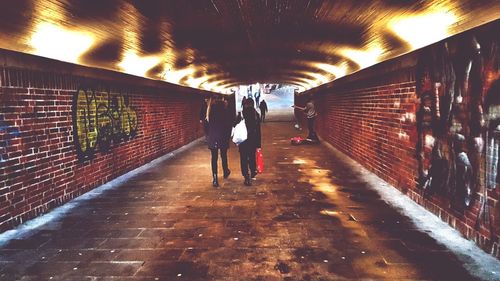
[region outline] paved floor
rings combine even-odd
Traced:
[[[229,179],[221,181],[221,188],[215,189],[210,185],[209,152],[202,143],[120,186],[87,202],[63,217],[39,227],[33,235],[12,241],[0,249],[0,280],[335,280],[342,279],[421,280],[473,280],[455,256],[431,237],[415,228],[407,217],[401,215],[384,203],[376,193],[367,189],[363,180],[345,166],[322,145],[302,146],[291,146],[287,139],[297,134],[290,123],[265,123],[263,128],[265,161],[265,173],[258,176],[251,187],[245,187],[239,171],[237,149],[232,147],[229,154],[232,173]]]

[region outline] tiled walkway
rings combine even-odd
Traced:
[[[220,181],[222,186],[217,190],[211,186],[209,153],[204,144],[200,144],[118,187],[86,202],[65,216],[42,226],[32,235],[14,240],[0,249],[0,280],[336,280],[340,279],[435,280],[474,280],[454,255],[428,235],[416,229],[407,217],[401,215],[384,203],[376,193],[367,189],[365,182],[329,152],[323,145],[309,146],[290,146],[288,139],[297,134],[290,123],[265,123],[263,127],[263,148],[265,155],[265,173],[258,176],[252,187],[245,187],[240,173],[237,148],[232,147],[229,154],[232,173],[229,179]]]

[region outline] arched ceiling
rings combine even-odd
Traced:
[[[88,66],[99,67],[201,89],[223,92],[238,84],[263,83],[286,83],[296,85],[302,92],[363,68],[422,47],[471,28],[500,18],[500,0],[351,0],[153,0],[0,0],[0,48],[8,49]]]

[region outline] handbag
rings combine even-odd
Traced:
[[[244,119],[240,119],[242,120],[234,127],[232,138],[232,141],[237,145],[241,144],[243,142],[247,139],[247,130],[246,125]]]
[[[261,147],[256,150],[256,166],[258,174],[263,173],[264,167],[263,155]]]

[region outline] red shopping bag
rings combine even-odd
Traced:
[[[263,156],[262,149],[258,148],[256,151],[256,167],[259,174],[262,173],[263,173],[264,167]]]

